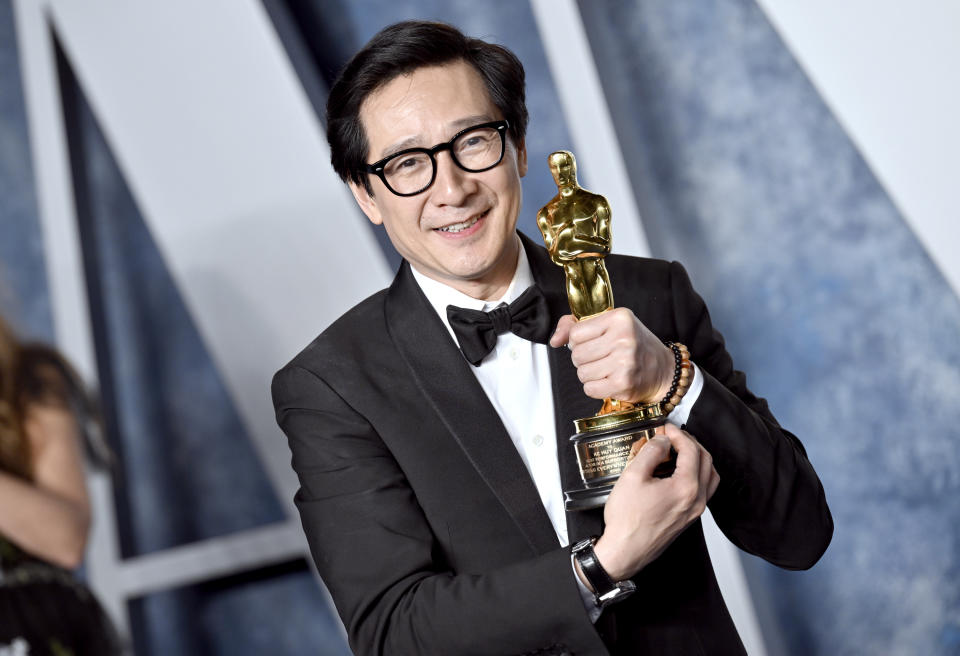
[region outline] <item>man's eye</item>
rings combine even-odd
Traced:
[[[388,174],[393,173],[409,173],[418,169],[425,164],[426,159],[423,155],[417,154],[413,155],[403,156],[391,161],[387,167]]]
[[[460,149],[463,150],[481,148],[486,146],[491,139],[485,134],[477,134],[475,135],[470,135],[463,140],[460,144]]]
[[[415,158],[404,158],[399,161],[396,168],[409,168],[417,165],[419,161]]]

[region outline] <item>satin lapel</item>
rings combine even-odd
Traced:
[[[555,349],[548,346],[549,360],[551,371],[557,440],[557,447],[562,486],[565,491],[582,485],[575,453],[569,440],[574,431],[573,419],[594,416],[602,402],[586,397],[566,346]],[[566,284],[563,269],[552,262],[545,249],[532,242],[521,233],[521,240],[526,250],[534,278],[546,297],[550,310],[552,326],[556,325],[562,315],[570,313],[566,292]],[[602,533],[602,509],[584,512],[570,512],[566,514],[569,540],[572,544],[585,537]]]
[[[412,275],[408,263],[404,262],[387,296],[386,311],[390,334],[411,371],[417,384],[437,414],[437,430],[449,433],[459,444],[473,465],[503,505],[537,555],[557,548],[556,536],[535,486],[501,420],[446,328],[423,294]]]

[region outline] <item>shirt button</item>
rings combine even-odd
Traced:
[[[509,353],[511,359],[516,360],[518,359],[519,355],[516,349],[512,347]]]
[[[535,446],[540,446],[543,444],[544,440],[543,436],[539,434],[538,434],[533,437],[532,441]]]

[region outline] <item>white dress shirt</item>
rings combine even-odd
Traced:
[[[569,544],[558,458],[554,410],[547,345],[531,342],[507,331],[499,336],[493,351],[478,365],[471,368],[503,423],[535,485],[561,546]],[[477,310],[489,311],[503,303],[509,304],[535,283],[526,254],[521,244],[515,275],[501,298],[489,302],[472,298],[411,268],[415,279],[457,344],[456,337],[448,321],[446,307],[450,305]],[[666,420],[678,426],[685,424],[703,386],[702,375],[694,365],[694,377],[690,387],[678,406],[668,416]],[[585,601],[593,604],[592,595],[581,585]],[[590,615],[594,622],[599,614],[598,610]]]
[[[534,343],[508,332],[500,335],[493,351],[477,366],[471,368],[498,414],[532,478],[561,545],[569,544],[559,468],[552,388],[547,345]],[[520,245],[517,267],[513,279],[502,297],[493,301],[474,299],[440,282],[427,277],[412,267],[414,277],[456,343],[456,337],[447,319],[446,306],[451,305],[472,309],[488,311],[503,303],[509,304],[534,283],[529,263],[524,249]],[[666,417],[669,422],[681,427],[686,422],[703,386],[702,375],[694,365],[694,379],[679,405]]]

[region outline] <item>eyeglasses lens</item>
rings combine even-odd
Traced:
[[[424,152],[415,152],[401,155],[388,161],[383,169],[387,184],[395,191],[402,194],[412,193],[424,188],[429,185],[433,176],[433,163],[430,156]]]
[[[500,159],[503,141],[498,131],[494,128],[480,128],[460,135],[453,144],[452,149],[457,161],[463,168],[474,171],[480,171],[493,165]]]
[[[474,172],[485,170],[495,165],[502,157],[503,139],[496,128],[482,127],[463,133],[451,144],[451,154],[461,168]],[[391,189],[400,194],[411,194],[421,191],[430,185],[434,175],[435,159],[425,152],[413,152],[400,155],[388,161],[384,168],[384,176]]]

